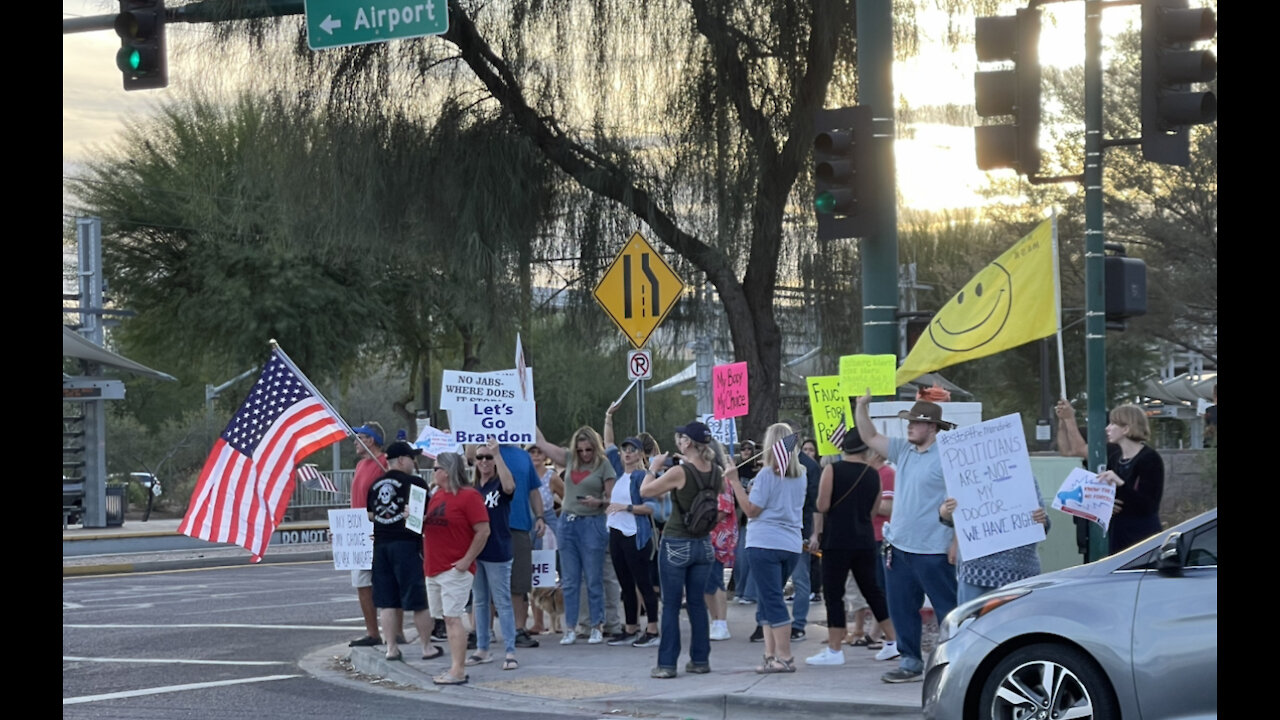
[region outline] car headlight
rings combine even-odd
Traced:
[[[940,624],[938,643],[946,642],[974,621],[998,608],[1031,592],[1030,588],[1018,588],[1007,590],[997,590],[969,601],[957,607],[946,616]]]

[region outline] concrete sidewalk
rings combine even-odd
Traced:
[[[826,645],[825,608],[821,603],[811,603],[806,641],[791,644],[798,671],[793,674],[757,675],[753,669],[760,664],[765,644],[747,641],[755,627],[755,606],[730,603],[727,609],[731,640],[712,642],[710,674],[693,675],[683,672],[688,658],[688,624],[682,611],[682,650],[676,679],[658,680],[648,677],[656,663],[657,649],[587,644],[584,636],[571,646],[559,646],[560,635],[540,635],[538,648],[516,648],[519,670],[502,671],[503,644],[496,637],[490,648],[496,662],[466,668],[471,679],[465,686],[435,686],[430,679],[448,668],[447,659],[420,660],[421,646],[415,642],[403,647],[404,661],[386,662],[384,646],[351,648],[344,644],[324,648],[302,663],[346,656],[356,671],[431,693],[433,702],[492,708],[495,712],[519,710],[704,720],[791,717],[816,718],[921,717],[922,683],[887,684],[879,676],[897,666],[897,661],[875,661],[875,651],[845,647],[845,666],[808,666],[803,661]],[[206,543],[200,548],[117,553],[64,553],[64,577],[248,565],[250,555],[241,547]],[[117,528],[64,530],[64,546],[147,537],[160,541],[175,534],[178,520],[159,520]],[[272,545],[262,563],[332,561],[331,547],[326,543]],[[936,625],[930,622],[925,629],[925,653],[936,636]],[[417,638],[410,621],[405,637]]]
[[[386,661],[384,646],[351,648],[341,646],[325,649],[328,654],[348,657],[356,671],[435,693],[434,701],[503,709],[574,712],[704,719],[733,717],[737,719],[773,717],[920,717],[922,683],[887,684],[879,676],[897,666],[897,661],[875,661],[876,651],[846,646],[844,666],[808,666],[803,661],[826,645],[825,609],[817,602],[811,608],[806,640],[791,644],[798,668],[794,674],[759,675],[753,669],[762,662],[764,644],[748,642],[755,625],[755,606],[730,604],[727,616],[733,639],[713,642],[710,659],[712,673],[701,675],[684,673],[684,665],[688,660],[688,625],[682,612],[682,650],[676,679],[659,680],[648,677],[656,663],[657,649],[587,644],[583,636],[572,646],[559,646],[560,635],[538,635],[539,648],[517,648],[518,670],[502,671],[503,645],[496,639],[489,648],[495,662],[468,667],[469,683],[458,686],[435,686],[430,678],[449,669],[447,642],[435,641],[447,654],[430,662],[421,660],[421,646],[416,641],[402,647],[404,661]],[[410,626],[405,637],[417,638]]]

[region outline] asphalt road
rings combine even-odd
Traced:
[[[328,563],[301,563],[105,576],[63,578],[63,718],[221,720],[307,717],[311,720],[350,720],[354,718],[492,718],[493,710],[432,704],[432,695],[416,688],[389,687],[377,679],[359,676],[342,664],[340,655],[324,651],[360,634],[362,624],[347,573],[335,572]],[[563,718],[565,714],[524,713],[515,708],[503,716],[523,720]]]

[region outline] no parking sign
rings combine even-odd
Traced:
[[[647,380],[653,378],[653,370],[650,350],[632,350],[628,352],[627,365],[627,380]]]

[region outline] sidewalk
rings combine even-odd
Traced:
[[[682,650],[676,679],[658,680],[649,677],[658,649],[588,645],[584,636],[571,646],[559,646],[560,635],[540,635],[538,648],[517,648],[518,670],[501,671],[502,643],[496,637],[490,648],[496,662],[467,668],[471,681],[463,686],[437,687],[430,679],[448,668],[447,659],[420,660],[421,646],[415,642],[403,648],[404,662],[386,662],[384,647],[349,648],[345,643],[323,648],[302,663],[346,657],[356,671],[434,694],[431,701],[494,709],[495,713],[511,709],[702,720],[772,718],[921,717],[922,683],[887,684],[879,676],[897,666],[897,661],[874,661],[875,651],[845,646],[845,666],[807,666],[803,660],[825,646],[825,606],[811,603],[806,641],[791,643],[798,669],[795,674],[757,675],[753,670],[761,661],[765,644],[747,641],[755,626],[755,606],[730,603],[727,609],[731,640],[711,642],[711,674],[693,675],[683,672],[688,658],[688,624],[682,611]],[[207,544],[200,549],[98,554],[63,553],[64,577],[250,564],[248,552],[237,546]],[[99,529],[74,528],[64,531],[64,545],[119,538],[153,538],[158,541],[175,534],[179,520],[153,520],[146,523],[131,522],[122,527]],[[331,547],[326,543],[273,545],[261,562],[331,561]],[[925,653],[936,636],[936,626],[925,625]],[[417,639],[410,622],[405,637]]]
[[[727,615],[733,639],[711,643],[711,674],[693,675],[683,672],[688,658],[688,625],[682,612],[682,650],[676,679],[654,680],[648,674],[656,663],[657,649],[590,645],[581,637],[575,645],[559,646],[560,635],[539,635],[540,648],[516,648],[519,670],[502,671],[503,645],[496,639],[489,648],[496,662],[467,668],[469,684],[458,686],[435,686],[430,679],[448,668],[447,642],[434,642],[446,650],[446,656],[430,661],[421,661],[421,646],[415,642],[402,647],[404,662],[385,660],[385,647],[327,648],[325,653],[347,657],[357,671],[438,694],[434,701],[510,710],[573,711],[607,714],[705,719],[770,717],[841,718],[873,716],[920,717],[922,683],[888,684],[880,680],[881,674],[896,667],[898,661],[875,661],[875,651],[846,646],[844,666],[807,666],[803,660],[826,645],[825,610],[818,602],[811,606],[806,640],[791,645],[798,666],[795,674],[757,675],[753,669],[762,662],[764,643],[747,641],[753,630],[755,606],[730,604]],[[417,639],[411,626],[406,637]]]

